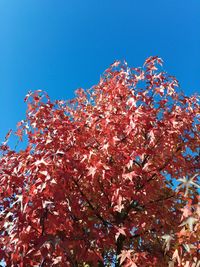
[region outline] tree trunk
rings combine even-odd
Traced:
[[[125,236],[121,234],[120,234],[117,240],[117,244],[115,245],[117,245],[117,249],[116,252],[117,256],[115,267],[120,267],[120,259],[118,257],[120,255],[123,248],[123,244],[125,239]]]

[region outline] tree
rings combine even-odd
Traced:
[[[0,259],[4,259],[8,266],[134,266],[199,266],[200,211],[198,191],[200,145],[199,105],[197,96],[186,97],[180,90],[176,79],[161,70],[162,60],[157,57],[149,57],[142,68],[129,68],[126,63],[115,62],[104,74],[99,83],[87,91],[80,89],[76,91],[76,98],[69,101],[51,101],[47,95],[41,91],[31,92],[24,98],[28,103],[26,119],[18,124],[17,134],[21,140],[27,138],[26,148],[22,150],[12,150],[8,145],[10,131],[1,146],[0,171],[0,204],[1,212]]]

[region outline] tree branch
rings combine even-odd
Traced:
[[[77,181],[73,178],[72,179],[76,185],[78,187],[79,191],[88,204],[90,208],[94,211],[94,213],[98,219],[99,219],[103,222],[104,226],[112,225],[112,224],[103,218],[97,211],[97,210],[92,204],[86,195],[81,189],[80,186]]]

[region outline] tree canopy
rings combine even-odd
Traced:
[[[24,98],[28,106],[25,120],[18,123],[16,134],[20,140],[26,139],[26,148],[22,150],[11,149],[8,144],[10,131],[1,146],[0,169],[0,259],[4,260],[8,266],[123,266],[129,267],[144,266],[185,266],[190,267],[199,266],[200,210],[198,190],[199,186],[200,127],[199,122],[200,109],[198,96],[185,96],[180,90],[177,80],[162,70],[162,60],[157,57],[149,57],[141,68],[129,68],[126,62],[115,62],[105,71],[98,84],[88,90],[78,89],[74,99],[67,101],[60,100],[51,101],[47,94],[41,91],[31,92]]]

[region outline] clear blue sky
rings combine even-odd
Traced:
[[[200,0],[194,0],[113,0],[0,0],[0,138],[1,142],[3,137],[10,128],[15,128],[17,122],[25,117],[26,106],[23,102],[24,97],[29,90],[44,89],[52,99],[67,99],[73,97],[73,91],[79,87],[87,88],[98,82],[100,76],[107,67],[117,59],[125,59],[130,66],[141,66],[147,56],[156,55],[162,57],[165,62],[165,70],[177,77],[185,93],[189,95],[200,90]]]

